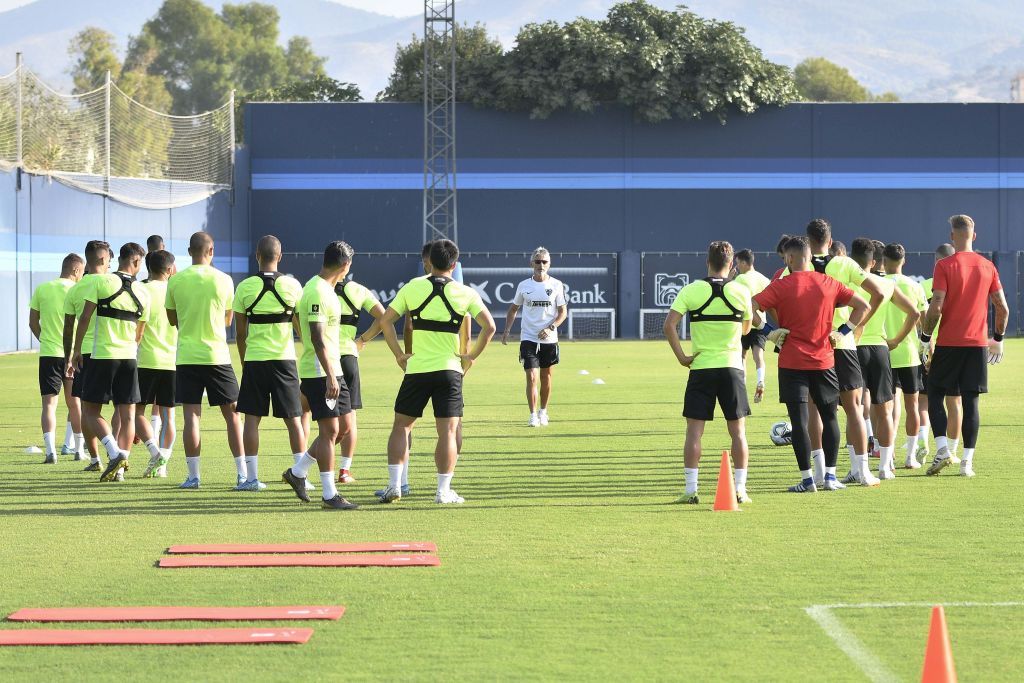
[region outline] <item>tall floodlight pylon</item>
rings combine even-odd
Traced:
[[[425,0],[424,25],[424,165],[423,226],[424,242],[445,238],[457,241],[456,143],[455,36],[454,0]]]

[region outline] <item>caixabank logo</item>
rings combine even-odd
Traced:
[[[671,307],[680,290],[684,287],[689,284],[689,277],[688,273],[656,273],[654,282],[655,294],[655,307],[662,308],[666,308]]]

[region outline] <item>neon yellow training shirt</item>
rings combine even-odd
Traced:
[[[138,368],[175,371],[178,330],[168,322],[165,304],[168,281],[162,280],[151,280],[142,284],[150,298],[150,307],[149,318],[138,350]]]
[[[292,322],[254,323],[250,320],[247,327],[245,361],[287,360],[296,360]],[[263,290],[263,280],[257,274],[244,279],[236,289],[233,309],[236,314],[244,314]],[[274,284],[275,290],[287,306],[294,310],[303,294],[303,286],[294,278],[287,275],[279,275]],[[252,312],[256,314],[274,314],[283,312],[281,303],[269,290],[259,300]]]
[[[64,314],[74,316],[76,332],[78,321],[84,308],[85,296],[94,288],[96,279],[103,275],[90,273],[84,275],[82,279],[68,290],[64,304]],[[91,354],[94,333],[91,324],[84,335],[81,352],[86,355]]]
[[[752,297],[765,289],[770,283],[770,279],[758,271],[752,269],[744,273],[737,274],[733,281],[743,285],[749,290]]]
[[[40,347],[39,354],[42,357],[64,358],[63,341],[64,317],[65,300],[68,292],[76,283],[68,278],[58,278],[39,285],[33,292],[30,301],[30,308],[39,313],[40,336],[39,343]]]
[[[897,348],[890,352],[891,368],[897,368],[915,367],[921,365],[920,354],[921,347],[918,335],[913,330],[904,339]],[[925,311],[928,306],[924,291],[921,286],[914,279],[902,274],[889,274],[887,278],[895,283],[897,288],[911,300],[919,312]],[[890,302],[883,309],[879,314],[886,316],[886,330],[893,334],[901,328],[906,319],[906,314]]]
[[[885,324],[886,320],[885,309],[890,306],[890,302],[895,290],[895,283],[873,273],[868,276],[875,282],[879,284],[883,292],[883,301],[878,310],[864,325],[860,339],[856,341],[856,346],[885,346],[889,334],[893,334],[896,330],[888,331]],[[862,287],[858,286],[853,290],[866,300],[870,298],[867,293]]]
[[[209,265],[192,265],[172,276],[167,284],[166,310],[175,310],[177,315],[178,341],[176,365],[230,365],[231,359],[226,339],[225,318],[233,303],[234,289],[230,276]]]
[[[341,313],[341,305],[332,285],[318,275],[310,279],[303,288],[298,307],[302,345],[302,353],[297,367],[300,379],[326,377],[325,369],[321,366],[311,339],[310,323],[324,323],[323,337],[326,355],[334,363],[340,358],[339,345],[339,320]],[[341,369],[339,364],[334,367],[335,374],[340,377]]]
[[[89,324],[94,333],[91,358],[95,360],[110,359],[136,359],[138,350],[136,340],[138,324],[148,322],[150,308],[149,297],[143,285],[136,281],[132,281],[130,287],[139,301],[139,307],[125,290],[109,303],[112,309],[136,312],[141,306],[141,316],[137,320],[125,320],[100,315],[100,309],[94,310]],[[87,295],[86,300],[94,304],[118,292],[122,287],[122,280],[115,272],[96,277],[95,285]]]
[[[356,309],[352,311],[338,295],[341,306],[341,315],[347,315],[354,314],[359,310],[371,311],[378,301],[372,292],[362,285],[354,281],[349,281],[344,283],[345,294]],[[357,327],[350,325],[340,325],[340,356],[350,355],[358,357],[359,353],[355,340],[357,333]]]
[[[690,367],[691,370],[719,368],[743,368],[741,343],[742,323],[730,321],[702,321],[689,323],[692,354],[698,354]],[[701,308],[712,296],[712,286],[704,280],[699,280],[684,287],[677,295],[671,309],[683,315]],[[742,312],[742,320],[750,320],[752,316],[751,294],[747,287],[734,281],[725,283],[723,294],[734,307]],[[733,313],[726,304],[716,297],[703,312],[707,314],[729,314]]]
[[[449,370],[463,372],[459,355],[459,335],[447,332],[439,332],[419,329],[413,332],[413,355],[408,361],[406,374],[416,374]],[[421,306],[433,290],[433,281],[428,277],[414,279],[401,288],[389,307],[400,316]],[[475,318],[485,307],[478,293],[469,287],[450,280],[444,287],[445,296],[456,313],[461,316],[468,314]],[[434,297],[422,312],[422,318],[426,320],[445,321],[451,317],[439,297]]]

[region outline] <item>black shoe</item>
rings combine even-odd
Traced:
[[[117,473],[122,469],[127,469],[127,459],[123,456],[119,456],[110,460],[106,468],[100,476],[100,482],[108,482],[113,481]]]
[[[337,494],[334,498],[322,501],[322,506],[324,509],[343,510],[354,510],[359,508],[359,504],[352,503]]]
[[[305,485],[305,478],[301,478],[293,474],[291,468],[287,468],[282,475],[282,479],[285,483],[289,484],[299,499],[304,502],[310,502],[310,500]]]
[[[100,472],[101,470],[100,462],[99,461],[88,464],[83,470],[85,472]]]
[[[47,454],[44,458],[43,464],[56,464],[57,460],[56,454]]]

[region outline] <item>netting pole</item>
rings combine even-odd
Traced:
[[[109,195],[110,186],[111,164],[111,75],[109,70],[107,70],[105,80],[105,166],[104,189],[104,195]]]
[[[23,102],[22,81],[23,83],[22,72],[23,60],[21,52],[16,52],[16,77],[17,81],[16,92],[16,163],[19,169],[23,164],[23,120],[22,108]]]
[[[234,206],[235,200],[235,168],[236,160],[235,156],[236,152],[235,134],[236,136],[235,121],[235,96],[236,92],[233,88],[230,95],[230,121],[229,125],[230,131],[229,137],[230,153],[230,158],[229,175],[231,186],[229,198],[229,203]]]

